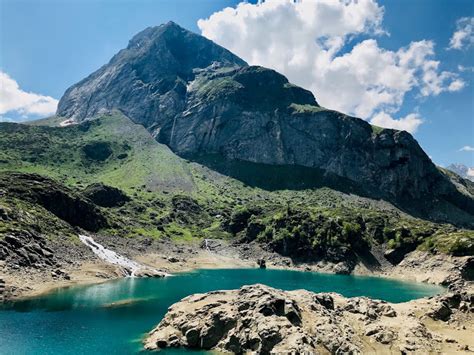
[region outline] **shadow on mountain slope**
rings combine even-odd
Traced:
[[[325,171],[321,169],[292,165],[273,165],[237,160],[228,160],[216,154],[212,155],[208,155],[185,157],[189,159],[205,166],[222,174],[236,179],[251,187],[255,187],[269,191],[286,190],[300,190],[320,188],[326,187],[346,193],[350,193],[365,197],[376,198],[380,197],[378,193],[368,191],[350,180]]]
[[[349,179],[327,172],[322,169],[291,165],[271,165],[238,160],[228,160],[217,154],[210,155],[188,156],[184,157],[203,165],[222,174],[236,179],[251,187],[256,187],[267,191],[316,189],[325,187],[348,194],[353,194],[374,199],[382,199],[391,203],[401,210],[415,217],[426,219],[436,222],[446,222],[465,227],[474,227],[474,201],[452,186],[434,187],[433,190],[444,191],[437,195],[428,195],[416,200],[412,198],[401,198],[397,199],[386,196],[380,191],[369,189]],[[438,184],[444,184],[441,179]]]

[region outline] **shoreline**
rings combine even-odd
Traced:
[[[98,259],[93,262],[85,262],[77,267],[68,267],[62,268],[70,279],[55,279],[49,276],[47,271],[2,273],[0,275],[7,285],[13,286],[15,290],[4,301],[19,301],[41,296],[62,289],[78,286],[94,285],[126,277],[121,267],[103,262]],[[167,256],[157,253],[151,253],[139,256],[134,259],[145,265],[173,274],[188,272],[201,269],[225,269],[258,268],[256,260],[245,260],[207,251],[201,251],[190,258],[181,258],[176,255]],[[358,265],[348,276],[363,276],[383,278],[390,280],[405,282],[421,283],[442,286],[449,290],[442,282],[425,277],[421,280],[410,273],[393,270],[382,270],[372,271]],[[267,269],[290,270],[304,272],[314,272],[326,274],[338,274],[334,270],[334,266],[302,263],[289,265],[269,264]]]
[[[399,265],[389,270],[372,271],[358,264],[349,276],[376,277],[405,282],[420,283],[414,275],[413,270],[423,274],[425,284],[440,285],[446,275],[452,278],[452,283],[443,292],[399,303],[395,303],[360,296],[348,297],[334,293],[325,293],[345,302],[360,302],[356,300],[365,300],[371,305],[378,303],[392,307],[398,316],[397,318],[382,317],[378,322],[377,329],[396,329],[398,333],[402,331],[396,320],[400,320],[404,324],[411,324],[413,329],[412,339],[436,343],[436,348],[445,353],[464,353],[474,348],[470,330],[474,325],[472,298],[474,291],[474,282],[459,280],[459,270],[449,257],[441,256],[426,256],[439,266],[430,273],[443,274],[442,278],[435,278],[419,269],[413,269],[412,260],[419,261],[421,256],[416,252]],[[65,267],[64,270],[70,279],[53,279],[44,275],[46,271],[32,273],[18,271],[5,277],[1,275],[7,283],[12,280],[17,285],[25,284],[30,286],[11,296],[8,301],[20,301],[42,296],[72,287],[90,286],[126,277],[120,267],[97,260],[82,262],[75,267]],[[200,269],[223,269],[258,268],[255,258],[241,258],[234,254],[195,249],[189,253],[157,252],[132,257],[133,259],[145,266],[156,268],[172,274],[190,272]],[[284,257],[267,262],[268,269],[303,271],[336,274],[337,265],[319,264],[295,264],[286,265],[280,262]],[[346,313],[347,319],[364,338],[365,349],[386,350],[380,343],[368,335],[374,326],[363,319],[370,319],[362,315]],[[439,258],[446,259],[447,264],[441,267]],[[289,292],[304,292],[315,293],[301,289]],[[424,332],[414,336],[420,328]],[[447,312],[449,318],[444,318]],[[452,302],[459,302],[453,306]]]
[[[451,315],[449,319],[437,318],[436,314],[442,310],[443,304],[448,303],[455,299],[455,295],[447,287],[446,291],[432,296],[418,298],[403,302],[395,303],[360,296],[348,297],[334,293],[322,293],[331,295],[338,302],[365,302],[371,307],[375,304],[379,304],[393,308],[396,314],[395,318],[381,317],[374,321],[362,314],[353,314],[344,310],[344,321],[354,327],[363,341],[362,345],[365,349],[386,351],[387,347],[374,339],[377,335],[367,335],[375,329],[382,329],[380,334],[393,332],[403,334],[404,328],[399,324],[410,324],[410,338],[423,342],[434,342],[436,348],[445,353],[463,353],[474,349],[474,343],[470,330],[474,324],[473,314],[470,310],[464,311],[459,305],[455,308],[450,308]],[[21,273],[21,277],[16,279],[18,284],[26,280],[30,280],[30,288],[10,299],[14,301],[26,300],[51,293],[61,289],[79,286],[88,286],[121,279],[124,275],[120,267],[97,260],[84,262],[76,267],[63,268],[72,279],[52,280],[45,280],[41,278],[39,273]],[[258,268],[256,261],[251,259],[244,260],[217,253],[200,250],[194,251],[192,257],[184,256],[180,253],[174,254],[151,253],[133,258],[146,266],[155,267],[174,274],[194,271],[199,269],[240,268]],[[389,271],[373,272],[357,266],[349,276],[377,277],[406,282],[418,282],[411,273],[395,273],[396,268]],[[268,265],[268,269],[303,271],[336,274],[330,268],[304,264],[285,266],[277,263]],[[474,289],[473,282],[466,282],[461,290],[472,295]],[[305,292],[309,294],[315,293],[299,289],[292,291],[281,291],[291,294]],[[423,282],[427,284],[440,284],[433,282]],[[113,303],[105,306],[114,307]],[[421,328],[424,333],[417,333]],[[417,254],[412,257],[418,260]],[[11,273],[8,277],[15,277]]]

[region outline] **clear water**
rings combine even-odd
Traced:
[[[59,289],[47,295],[27,300],[19,301],[0,309],[0,354],[135,354],[141,352],[141,341],[145,333],[158,324],[169,306],[189,294],[205,292],[218,289],[235,289],[247,284],[261,283],[285,290],[305,289],[317,292],[337,292],[347,296],[363,296],[395,302],[401,302],[432,295],[444,292],[442,287],[418,283],[403,282],[374,277],[323,274],[282,270],[240,269],[222,269],[218,270],[200,270],[195,272],[185,273],[163,279],[139,279],[127,278],[96,285]],[[160,352],[174,354],[184,352],[184,350]],[[111,305],[111,302],[121,302],[121,304]]]

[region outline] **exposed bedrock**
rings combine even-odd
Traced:
[[[145,348],[152,349],[183,347],[238,353],[255,352],[264,354],[275,353],[310,353],[353,354],[368,352],[390,352],[397,349],[403,353],[412,352],[436,352],[442,348],[443,338],[428,328],[423,319],[431,319],[442,322],[448,320],[456,314],[472,318],[473,303],[470,295],[449,294],[403,304],[392,304],[382,301],[359,297],[347,299],[338,294],[326,293],[316,294],[305,290],[289,291],[278,290],[264,285],[257,284],[230,291],[217,291],[189,296],[169,308],[168,312],[158,326],[149,333],[145,341]]]

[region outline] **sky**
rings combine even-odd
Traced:
[[[67,88],[108,62],[117,51],[125,47],[132,36],[147,27],[161,24],[171,20],[226,47],[253,65],[261,65],[280,71],[292,82],[312,91],[320,105],[359,117],[379,126],[406,130],[413,134],[419,143],[435,163],[444,167],[455,162],[474,167],[474,1],[470,0],[299,0],[275,0],[244,2],[227,0],[0,0],[0,121],[21,121],[49,116],[55,112],[57,102]]]

